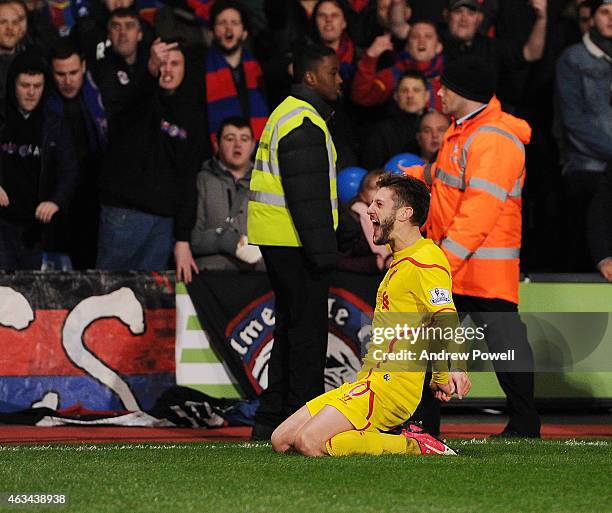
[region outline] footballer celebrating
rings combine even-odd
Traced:
[[[398,348],[408,343],[395,337],[382,345],[373,339],[355,382],[347,383],[310,401],[281,424],[272,435],[272,447],[277,452],[295,451],[307,456],[379,455],[384,454],[456,454],[451,448],[416,425],[410,425],[399,434],[387,433],[408,420],[420,402],[427,362],[409,365],[394,361],[393,355],[407,352]],[[374,334],[396,316],[410,316],[412,322],[418,318],[423,325],[433,325],[444,317],[456,320],[457,316],[451,293],[452,283],[449,264],[443,252],[431,241],[422,237],[419,228],[426,221],[429,205],[429,192],[423,183],[411,177],[384,175],[378,181],[378,190],[368,210],[374,229],[373,242],[378,245],[388,244],[393,252],[393,261],[378,289],[372,330]],[[466,372],[453,366],[450,372],[448,362],[435,362],[430,386],[437,399],[447,402],[455,392],[460,399],[470,391],[471,384]]]

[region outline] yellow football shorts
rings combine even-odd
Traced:
[[[408,420],[420,402],[423,383],[423,373],[413,373],[408,383],[403,375],[401,386],[409,385],[410,393],[408,399],[405,388],[400,395],[393,388],[399,384],[387,382],[383,373],[359,372],[356,381],[344,384],[317,397],[306,404],[311,416],[315,415],[326,405],[332,406],[342,413],[351,423],[357,431],[388,431]]]

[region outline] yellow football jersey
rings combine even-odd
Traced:
[[[421,239],[412,245],[394,254],[394,260],[378,289],[369,350],[355,382],[347,383],[318,397],[307,403],[310,414],[314,415],[326,405],[331,405],[344,414],[357,430],[376,430],[387,431],[409,419],[420,402],[427,360],[420,359],[420,351],[428,348],[428,342],[421,336],[402,338],[403,332],[396,336],[379,331],[405,324],[413,327],[434,326],[442,316],[446,318],[441,323],[453,329],[456,324],[457,316],[452,297],[452,283],[449,264],[444,254],[431,240]],[[448,361],[434,362],[434,381],[445,384],[448,380]],[[410,351],[417,357],[415,361],[395,359],[394,355],[402,356]]]
[[[392,403],[390,407],[403,409],[406,415],[412,414],[420,400],[427,360],[422,358],[422,351],[430,349],[428,340],[419,333],[418,329],[424,330],[433,325],[434,314],[445,314],[444,324],[452,328],[457,316],[452,297],[452,281],[449,264],[442,250],[430,239],[422,239],[393,255],[393,261],[378,289],[372,329],[372,338],[358,380],[369,374],[372,390]],[[447,366],[447,362],[436,362],[434,368],[434,381],[444,384],[448,379]],[[436,350],[444,349],[438,346]]]
[[[455,310],[451,294],[452,282],[448,260],[441,249],[431,240],[422,238],[410,246],[394,254],[392,263],[378,289],[376,301],[376,312],[434,312]]]

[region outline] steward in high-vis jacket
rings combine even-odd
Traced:
[[[526,335],[526,330],[517,314],[521,236],[521,192],[525,177],[525,145],[530,141],[531,129],[526,122],[502,111],[500,103],[494,95],[495,79],[484,62],[472,57],[466,57],[450,63],[443,72],[440,94],[444,113],[453,116],[453,121],[447,131],[435,162],[431,165],[406,168],[406,174],[421,178],[432,187],[429,215],[425,225],[427,236],[437,242],[449,260],[453,279],[453,296],[459,312],[470,314],[475,323],[484,327],[487,344],[492,353],[514,349],[515,360],[505,365],[498,361],[495,367],[500,384],[507,396],[509,421],[502,435],[507,436],[539,437],[540,421],[534,405],[533,392],[533,357]]]
[[[289,97],[284,100],[269,117],[260,141],[250,184],[251,196],[248,207],[248,242],[260,246],[275,296],[275,321],[274,344],[268,367],[268,384],[260,399],[253,435],[255,439],[269,439],[274,428],[309,400],[324,392],[324,373],[327,345],[327,309],[330,275],[337,258],[336,228],[338,221],[338,210],[336,184],[336,153],[327,124],[333,112],[329,104],[337,99],[341,82],[338,60],[334,51],[320,45],[308,45],[298,53],[294,62],[294,86]]]
[[[525,177],[525,145],[530,141],[531,129],[526,122],[502,111],[499,100],[494,96],[478,115],[459,124],[453,123],[446,132],[436,162],[424,170],[422,178],[431,186],[431,207],[425,227],[429,238],[438,242],[449,260],[453,274],[453,289],[455,293],[486,298],[497,298],[518,304],[518,294],[522,217],[521,213],[522,205],[521,193]]]

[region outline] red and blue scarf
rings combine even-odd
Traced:
[[[230,116],[238,116],[242,115],[240,104],[231,69],[222,53],[213,45],[207,54],[205,63],[208,124],[210,138],[213,144],[216,140],[216,133],[223,120]],[[269,110],[263,93],[263,75],[260,65],[248,51],[243,48],[241,61],[248,91],[248,97],[250,113],[250,122],[256,140],[259,141],[260,137],[268,118]]]
[[[348,35],[345,30],[341,36],[340,44],[336,52],[340,66],[340,74],[343,79],[343,92],[348,93],[348,88],[346,92],[344,89],[349,87],[356,70],[355,57],[355,51],[354,44]]]

